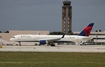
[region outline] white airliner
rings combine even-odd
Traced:
[[[56,41],[76,41],[80,42],[86,40],[90,40],[91,38],[87,36],[89,36],[91,31],[94,24],[95,23],[90,23],[89,25],[85,27],[83,31],[78,35],[30,35],[32,34],[27,35],[23,34],[24,35],[16,35],[11,38],[10,37],[10,41],[20,42],[19,43],[21,47],[21,42],[38,42],[42,45],[47,44],[53,45],[53,42]]]

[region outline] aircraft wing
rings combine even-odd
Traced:
[[[51,38],[49,39],[42,39],[40,40],[52,41],[56,41],[62,39],[60,38]]]
[[[43,40],[47,40],[45,41],[51,42],[59,40],[63,38],[64,38],[65,34],[63,34],[62,37],[58,38],[52,38],[44,39],[40,39],[37,41]]]

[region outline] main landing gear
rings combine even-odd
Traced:
[[[54,46],[56,45],[53,43],[49,43],[49,45]]]
[[[21,42],[19,40],[19,46],[21,46]]]

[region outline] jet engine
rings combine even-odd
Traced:
[[[40,45],[43,45],[47,44],[47,41],[45,40],[41,40],[39,41]]]

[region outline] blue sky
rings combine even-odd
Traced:
[[[14,30],[42,30],[57,31],[61,31],[62,15],[62,11],[63,1],[65,0],[0,0],[0,29],[1,31]],[[103,31],[105,31],[105,0],[69,0],[71,1],[72,11],[72,30],[75,31],[81,31],[84,27],[90,23],[95,23],[94,28],[93,26],[93,31],[101,29]]]

